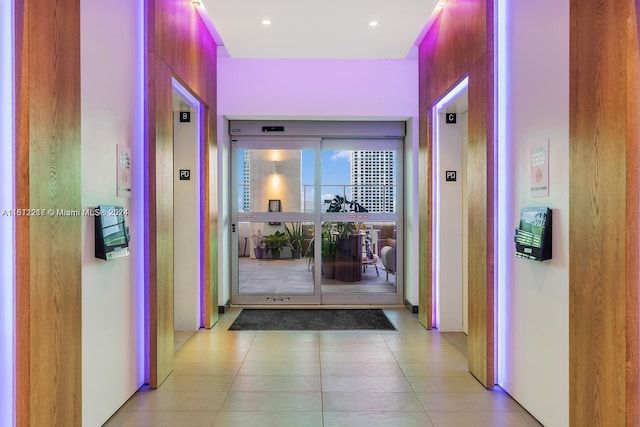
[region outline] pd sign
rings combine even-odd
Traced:
[[[184,170],[179,170],[179,176],[180,180],[190,180],[190,170],[186,169]]]
[[[445,175],[446,181],[456,181],[457,179],[457,172],[455,171],[446,171]]]

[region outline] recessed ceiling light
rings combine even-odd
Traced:
[[[201,5],[201,2],[197,0],[193,0],[192,3],[193,6],[197,6],[196,7]]]
[[[265,19],[260,22],[264,25],[270,25],[271,23],[271,21],[269,19]]]
[[[374,21],[370,21],[369,24],[370,26],[374,27],[379,25],[378,21],[372,20]]]

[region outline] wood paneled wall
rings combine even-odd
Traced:
[[[49,213],[42,216],[16,216],[16,301],[17,321],[16,402],[17,426],[81,426],[81,218]],[[80,142],[80,0],[53,2],[46,0],[15,0],[16,39],[16,205],[18,209],[81,209]]]
[[[570,195],[569,231],[570,257],[570,426],[640,426],[639,405],[639,318],[638,293],[639,282],[638,265],[640,233],[638,229],[640,175],[637,168],[640,158],[639,85],[638,2],[631,0],[591,3],[571,0],[570,81]]]
[[[486,387],[494,387],[494,228],[494,147],[493,18],[493,0],[450,0],[445,6],[420,45],[419,63],[420,71],[419,87],[420,129],[420,182],[424,185],[420,198],[420,239],[428,244],[421,245],[419,282],[420,296],[419,305],[420,321],[428,328],[432,327],[432,277],[431,266],[432,254],[431,215],[433,155],[432,126],[432,110],[439,99],[465,77],[469,76],[469,156],[468,161],[469,209],[469,369]]]
[[[173,144],[171,101],[172,77],[176,78],[198,98],[204,106],[203,119],[204,163],[208,169],[204,173],[204,200],[205,212],[203,236],[208,240],[204,246],[202,265],[204,272],[204,327],[211,327],[217,319],[217,220],[216,199],[211,199],[217,188],[217,157],[209,157],[216,151],[216,45],[191,1],[161,0],[149,0],[147,9],[148,37],[147,67],[149,195],[148,217],[149,221],[149,254],[148,267],[150,343],[149,384],[154,388],[160,385],[172,370],[174,349],[173,338]]]

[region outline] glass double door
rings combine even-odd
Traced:
[[[401,269],[397,268],[402,249],[401,196],[402,140],[388,139],[246,138],[232,141],[232,221],[231,227],[232,275],[232,304],[402,304]]]

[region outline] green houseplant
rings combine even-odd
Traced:
[[[287,236],[290,245],[292,249],[292,258],[297,259],[301,258],[302,250],[302,246],[304,239],[304,235],[302,226],[301,222],[291,223],[291,228],[285,222],[285,233]]]
[[[287,234],[283,233],[278,230],[274,234],[268,235],[264,237],[265,246],[271,253],[271,259],[280,259],[280,253],[285,246],[289,246],[289,240]]]
[[[336,240],[335,223],[327,222],[322,224],[321,243],[321,249],[322,271],[325,278],[332,279],[335,277],[335,263],[337,246],[336,245]]]

